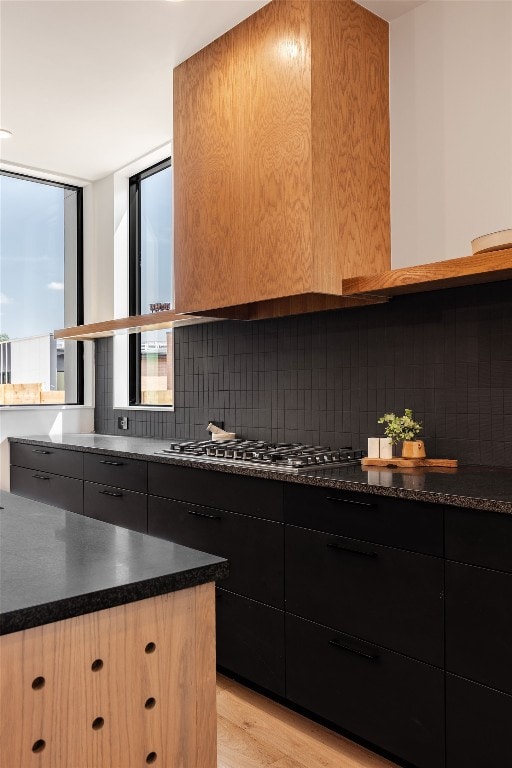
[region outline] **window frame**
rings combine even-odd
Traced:
[[[168,168],[172,167],[172,155],[129,177],[128,208],[128,312],[130,316],[140,315],[141,309],[141,182],[145,179]],[[134,333],[129,335],[128,359],[128,401],[130,407],[172,410],[174,405],[157,405],[145,404],[141,403],[141,333]]]
[[[12,171],[4,168],[0,168],[0,175],[8,176],[13,178],[60,188],[66,190],[70,190],[76,193],[76,284],[75,288],[76,310],[76,325],[82,325],[84,321],[84,246],[83,187],[63,182],[55,181],[24,173]],[[72,402],[66,402],[61,405],[65,406],[84,405],[85,384],[84,345],[84,341],[76,341],[76,399]],[[45,403],[33,404],[17,404],[16,407],[32,408],[36,405],[43,408],[51,408],[55,405]],[[11,406],[0,406],[0,409]]]

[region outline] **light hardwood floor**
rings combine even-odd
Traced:
[[[397,768],[394,764],[354,743],[223,676],[217,676],[218,740],[218,768]]]

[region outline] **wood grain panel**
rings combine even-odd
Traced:
[[[229,307],[229,316],[245,319],[286,314],[315,304],[314,309],[339,306],[338,302],[307,298],[302,302],[295,298],[301,294],[341,295],[341,278],[389,267],[389,139],[387,89],[387,25],[350,0],[315,2],[311,0],[274,0],[175,70],[174,85],[176,311],[208,314],[218,308]]]
[[[215,606],[215,588],[213,584],[207,584],[205,590],[202,586],[196,590],[196,615],[195,658],[196,674],[195,678],[196,694],[201,690],[196,711],[196,731],[197,735],[196,766],[205,766],[205,768],[212,768],[217,766],[216,754],[217,750],[216,693],[216,652],[215,639],[216,629]]]
[[[343,293],[350,294],[396,295],[505,280],[512,278],[512,248],[490,253],[476,255],[387,271],[373,276],[351,278],[343,281]]]
[[[354,308],[373,304],[386,302],[388,298],[380,296],[337,296],[321,294],[306,293],[295,296],[289,296],[214,310],[210,310],[206,313],[210,316],[214,313],[219,318],[246,320],[256,320],[344,308]]]
[[[390,267],[390,219],[388,65],[388,24],[350,0],[312,3],[312,104],[314,231],[315,272],[314,290],[336,294],[340,278],[379,272]]]
[[[301,312],[296,296],[311,294],[341,295],[343,277],[375,272],[389,267],[389,149],[387,57],[387,25],[351,0],[274,0],[175,70],[174,115],[176,311],[200,314],[229,306],[231,316],[243,319],[286,314],[286,306]],[[278,299],[278,304],[260,304]]]
[[[244,107],[240,79],[244,54],[240,27],[236,27],[174,70],[174,180],[175,202],[175,282],[176,310],[190,312],[193,308],[204,309],[231,303],[231,298],[244,296],[245,274],[242,233],[244,225],[241,188],[242,150],[240,120]]]
[[[130,768],[147,764],[148,754],[156,752],[156,765],[213,768],[216,764],[214,586],[208,584],[0,637],[2,714],[1,723],[0,765],[10,768]],[[90,666],[100,658],[103,667],[95,671]],[[147,643],[155,643],[155,652],[145,653]],[[34,752],[33,747],[39,740],[44,742],[42,749]],[[42,678],[45,685],[34,688],[34,681]],[[145,705],[152,697],[155,701],[153,708]]]
[[[245,236],[244,255],[247,265],[245,294],[231,303],[251,302],[310,291],[312,276],[312,252],[311,229],[312,204],[311,165],[311,96],[310,1],[280,0],[264,7],[243,26],[246,55],[244,59],[243,172],[242,177]]]

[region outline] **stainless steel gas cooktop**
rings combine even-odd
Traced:
[[[221,441],[191,441],[170,443],[169,447],[156,453],[183,460],[243,465],[248,467],[291,473],[308,472],[357,464],[367,453],[363,450],[354,450],[350,447],[333,450],[324,446],[311,446],[299,443],[270,443],[262,441],[236,439]]]

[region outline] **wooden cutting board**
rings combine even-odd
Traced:
[[[363,468],[369,466],[375,466],[391,468],[431,467],[449,467],[456,468],[458,465],[458,460],[448,459],[431,459],[427,458],[411,459],[406,459],[398,457],[394,457],[390,459],[372,458],[363,458],[361,462]]]

